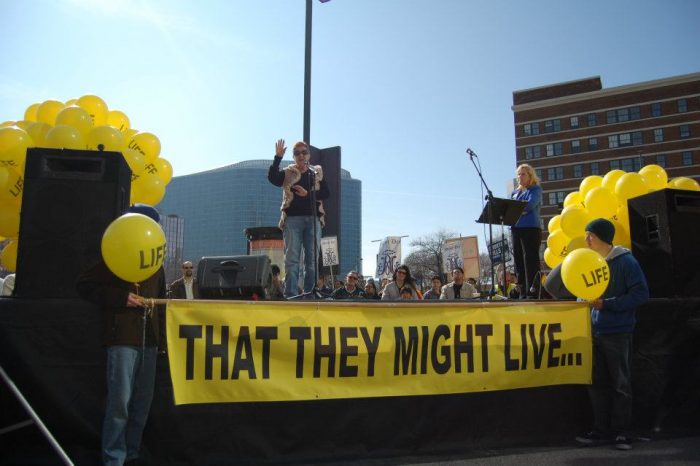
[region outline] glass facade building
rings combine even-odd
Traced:
[[[272,160],[249,160],[216,169],[173,178],[167,188],[165,197],[157,207],[161,215],[175,215],[184,220],[184,239],[181,260],[190,260],[196,264],[203,256],[234,256],[247,254],[247,240],[244,232],[246,228],[277,226],[280,217],[281,189],[268,182],[267,172]],[[361,181],[352,178],[349,172],[341,169],[340,256],[340,273],[344,274],[350,270],[361,270]]]

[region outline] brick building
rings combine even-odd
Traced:
[[[517,164],[529,163],[536,169],[543,189],[542,219],[545,232],[548,221],[561,211],[561,204],[568,193],[577,190],[582,179],[590,175],[604,175],[611,170],[637,171],[644,165],[657,164],[665,168],[669,178],[684,176],[700,180],[700,73],[685,75],[603,89],[600,76],[513,92],[513,105]]]

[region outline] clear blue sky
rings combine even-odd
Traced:
[[[496,196],[503,196],[515,169],[512,91],[599,75],[605,88],[700,71],[700,2],[689,0],[548,0],[527,2],[512,0],[333,0],[324,4],[314,1],[311,143],[318,147],[342,146],[343,167],[363,183],[363,270],[372,274],[378,245],[370,241],[389,235],[410,235],[407,241],[443,228],[465,235],[478,235],[481,249],[485,246],[483,229],[474,222],[482,208],[480,182],[464,151],[468,146],[480,155],[485,178]],[[0,67],[0,121],[21,119],[27,106],[52,98],[63,101],[89,93],[100,95],[111,108],[125,111],[135,129],[156,133],[162,144],[162,156],[172,163],[176,177],[249,159],[272,158],[275,139],[299,140],[303,132],[304,0],[0,0],[0,39],[4,52]]]

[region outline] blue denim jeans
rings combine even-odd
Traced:
[[[594,427],[596,431],[613,436],[627,434],[632,418],[633,396],[631,378],[632,334],[605,334],[593,336],[593,363],[592,384],[589,388],[589,393],[594,415]]]
[[[316,284],[315,279],[314,248],[314,226],[316,230],[316,252],[319,248],[321,239],[321,228],[319,219],[311,216],[291,216],[286,219],[283,231],[285,259],[285,297],[298,296],[299,266],[301,261],[302,247],[304,254],[304,292],[311,292]]]
[[[107,400],[102,432],[102,456],[104,465],[121,465],[126,461],[138,458],[142,435],[147,419],[153,396],[156,370],[157,347],[149,347],[143,348],[134,346],[112,346],[107,349]]]

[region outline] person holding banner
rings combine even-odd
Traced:
[[[284,139],[279,139],[276,144],[276,150],[273,162],[268,171],[268,180],[274,185],[282,188],[282,201],[279,228],[283,230],[285,265],[285,297],[289,298],[298,294],[299,267],[302,251],[304,255],[304,281],[303,292],[307,293],[312,292],[316,283],[316,269],[315,258],[320,246],[321,234],[325,213],[322,201],[329,197],[328,186],[324,179],[322,167],[309,165],[310,153],[309,146],[303,141],[296,142],[293,147],[294,163],[280,170],[280,163],[287,150]],[[313,194],[315,194],[316,205],[312,204]]]
[[[419,297],[416,286],[415,281],[411,276],[408,266],[404,265],[400,265],[393,273],[393,280],[387,284],[382,293],[382,300],[399,300],[401,297],[401,289],[408,286],[412,291],[412,299],[419,299]]]
[[[537,176],[533,167],[528,164],[521,164],[515,172],[518,179],[518,186],[511,194],[511,199],[528,202],[517,222],[511,229],[515,269],[518,279],[518,285],[521,297],[536,298],[539,284],[534,282],[540,267],[540,257],[541,229],[540,210],[542,202],[542,190]]]
[[[594,427],[592,431],[575,439],[584,446],[612,442],[618,450],[631,450],[631,445],[628,430],[631,424],[633,399],[631,377],[632,339],[636,320],[635,315],[636,308],[649,300],[649,292],[646,279],[639,264],[628,249],[612,245],[615,232],[614,224],[607,219],[599,218],[589,223],[585,228],[587,245],[606,259],[610,275],[609,283],[603,295],[591,302],[591,311],[593,342],[593,360],[592,385],[588,388],[594,416]]]
[[[100,306],[103,312],[103,337],[107,352],[106,374],[107,378],[107,394],[101,441],[102,459],[104,465],[118,465],[138,460],[142,435],[148,416],[154,391],[157,354],[160,334],[158,313],[165,309],[148,309],[144,305],[140,297],[157,298],[166,298],[165,274],[162,266],[150,277],[139,283],[130,283],[116,276],[102,260],[79,276],[77,287],[78,294],[83,298]],[[134,204],[126,212],[143,214],[158,222],[159,215],[155,208],[144,204]]]

